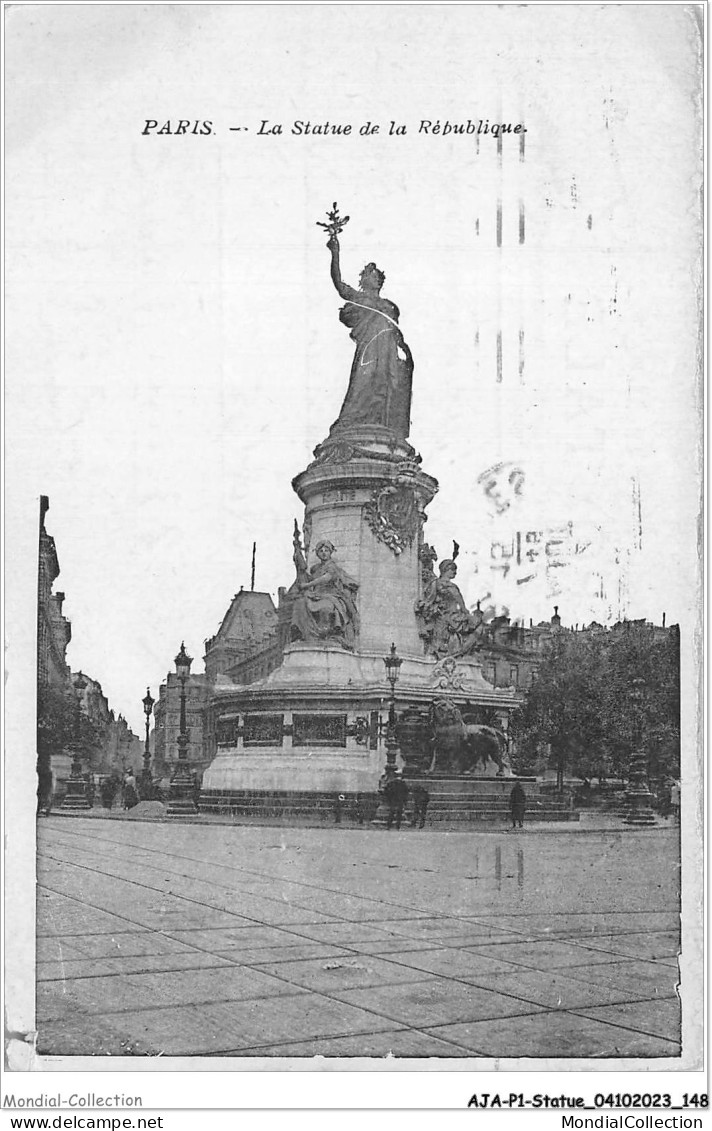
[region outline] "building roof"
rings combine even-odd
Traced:
[[[262,636],[276,623],[277,611],[270,593],[242,589],[234,596],[216,635],[206,642],[206,650],[221,642],[237,638],[245,638],[245,622],[251,623],[257,635]]]

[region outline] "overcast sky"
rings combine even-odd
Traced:
[[[215,632],[234,592],[249,584],[252,541],[257,540],[257,588],[273,592],[292,581],[291,530],[302,511],[290,485],[340,412],[354,349],[338,316],[323,233],[315,224],[335,199],[351,220],[342,238],[343,277],[355,285],[363,263],[374,259],[387,273],[383,295],[396,302],[415,363],[411,440],[440,484],[425,535],[444,557],[461,544],[460,581],[469,604],[481,597],[527,621],[550,615],[554,595],[566,624],[626,614],[694,626],[700,446],[697,307],[700,179],[697,30],[685,7],[208,6],[54,5],[8,9],[6,478],[8,626],[11,662],[32,664],[38,498],[50,496],[47,527],[56,540],[73,637],[67,660],[100,681],[112,705],[140,732],[146,684],[155,695],[183,638],[202,671],[203,640]],[[558,577],[558,593],[544,574],[522,584],[492,573],[492,543],[568,525],[572,544],[586,547]],[[482,472],[503,460],[520,468],[520,493],[500,515],[477,481]],[[425,132],[420,122],[465,123],[523,123],[526,137],[467,134]],[[176,124],[211,121],[212,134],[142,134],[146,120]],[[351,136],[293,135],[296,121],[352,125]],[[259,136],[262,120],[285,132]],[[359,134],[366,122],[380,124],[379,134]],[[408,132],[389,136],[391,121]]]

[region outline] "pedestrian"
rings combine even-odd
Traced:
[[[54,789],[54,780],[51,768],[43,761],[38,760],[37,772],[38,776],[37,803],[37,815],[42,815],[49,816],[51,812]]]
[[[138,797],[136,787],[136,780],[132,771],[128,771],[124,779],[123,788],[123,804],[124,810],[128,810],[134,807],[138,802]]]
[[[106,810],[111,810],[117,791],[117,783],[115,777],[106,777],[101,784],[100,790],[102,805]]]
[[[680,817],[681,791],[680,782],[674,781],[670,789],[670,806],[671,816],[674,823],[679,823]]]
[[[353,809],[353,816],[358,825],[363,826],[365,819],[364,800],[360,792],[356,794]]]
[[[345,795],[339,794],[334,797],[333,809],[334,821],[335,824],[340,824],[342,819],[342,813],[345,800]]]
[[[423,784],[418,783],[414,787],[412,792],[413,804],[411,823],[411,827],[424,828],[430,796],[426,788]]]
[[[394,775],[387,781],[384,787],[384,793],[388,807],[387,829],[390,830],[394,822],[397,830],[401,827],[403,812],[408,795],[408,788],[399,771],[396,771]]]
[[[510,807],[512,818],[512,828],[523,827],[523,821],[526,805],[526,795],[521,783],[516,782],[510,794]]]
[[[656,790],[657,807],[661,817],[666,818],[670,817],[672,811],[671,798],[672,781],[668,778],[664,778]]]
[[[197,770],[192,772],[193,780],[193,798],[196,810],[199,810],[199,806],[202,787],[202,774],[198,774]]]

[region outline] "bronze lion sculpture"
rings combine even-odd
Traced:
[[[505,776],[508,770],[506,754],[506,741],[503,733],[495,727],[482,724],[464,723],[459,707],[445,698],[434,699],[429,708],[429,720],[432,737],[432,759],[428,773],[474,774],[479,763],[484,771],[491,760],[497,767],[498,776]]]

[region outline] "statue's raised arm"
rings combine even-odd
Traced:
[[[341,276],[340,261],[340,247],[337,235],[331,235],[327,243],[327,246],[331,252],[331,275],[332,281],[337,291],[342,298],[347,299],[355,295],[355,290],[344,283]]]
[[[346,304],[339,312],[340,321],[350,329],[350,335],[356,346],[349,385],[339,418],[332,427],[331,432],[371,425],[385,427],[400,439],[406,439],[409,433],[413,359],[399,326],[400,313],[396,304],[380,296],[386,275],[372,262],[367,264],[360,273],[358,290],[342,281],[339,236],[349,217],[339,217],[336,202],[332,210],[327,213],[328,223],[318,222],[329,234],[327,246],[331,254],[331,278],[335,288]]]

